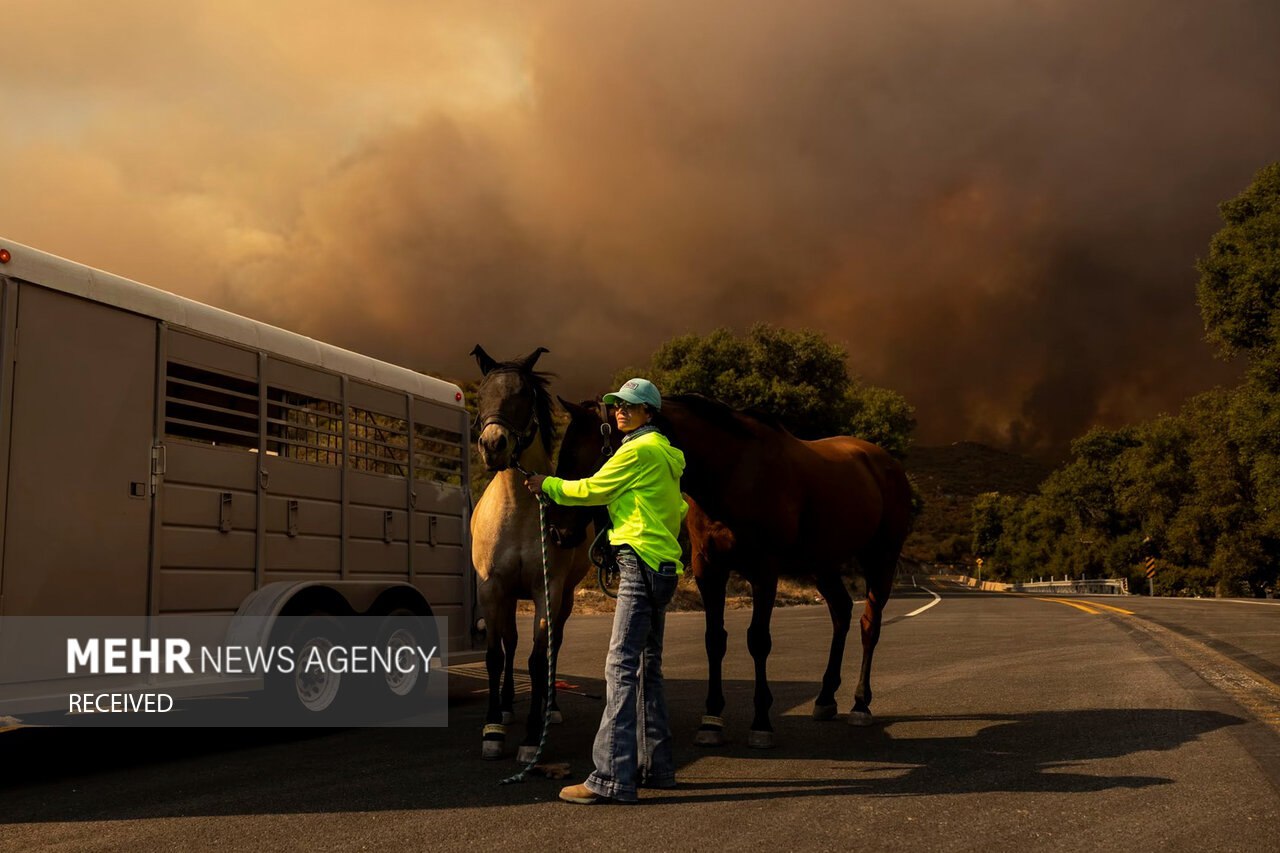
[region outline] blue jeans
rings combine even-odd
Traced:
[[[628,548],[623,546],[616,556],[621,575],[606,670],[606,705],[593,748],[594,771],[584,783],[595,794],[621,801],[636,801],[638,784],[668,788],[676,784],[671,732],[664,694],[661,664],[666,608],[675,594],[678,579],[674,571],[659,574]]]

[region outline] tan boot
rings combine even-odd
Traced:
[[[584,783],[562,788],[559,794],[559,798],[564,801],[577,804],[593,804],[601,800],[606,799],[590,790]]]

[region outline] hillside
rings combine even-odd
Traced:
[[[1005,494],[1024,495],[1034,493],[1051,469],[1040,462],[973,442],[958,442],[951,445],[913,448],[905,462],[908,471],[925,501],[924,510],[903,553],[908,559],[932,563],[956,563],[970,561],[971,509],[975,497],[982,493],[996,491]]]

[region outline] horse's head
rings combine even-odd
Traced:
[[[555,471],[556,476],[565,479],[581,479],[595,473],[620,445],[622,434],[611,426],[605,429],[598,402],[591,400],[574,403],[558,397],[560,403],[570,417],[562,438]]]
[[[619,445],[622,435],[615,428],[602,432],[602,422],[597,402],[590,400],[574,403],[558,397],[561,405],[570,416],[562,438],[555,469],[555,476],[570,480],[586,478],[595,473]],[[558,519],[557,543],[572,547],[585,539],[587,523],[594,522],[598,528],[608,525],[608,513],[603,507],[593,507],[586,511],[580,511]]]
[[[547,381],[544,374],[535,373],[533,369],[540,355],[550,350],[540,347],[522,359],[504,362],[497,362],[478,345],[472,351],[484,377],[477,390],[477,448],[486,467],[491,471],[500,471],[512,467],[524,450],[540,437],[549,456],[551,418],[550,399],[546,389]]]

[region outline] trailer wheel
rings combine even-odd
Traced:
[[[317,659],[327,662],[330,649],[346,646],[346,633],[337,619],[327,614],[315,614],[304,619],[289,633],[286,643],[294,651],[292,673],[276,672],[269,688],[275,706],[292,722],[300,724],[323,724],[331,720],[341,706],[343,674],[317,664]]]
[[[383,617],[377,632],[376,647],[388,653],[392,665],[375,675],[378,683],[375,689],[381,696],[383,709],[392,716],[400,717],[419,712],[425,707],[427,685],[431,676],[431,668],[437,665],[440,658],[433,656],[424,664],[423,655],[429,655],[437,644],[437,630],[433,619],[404,608],[398,608]]]

